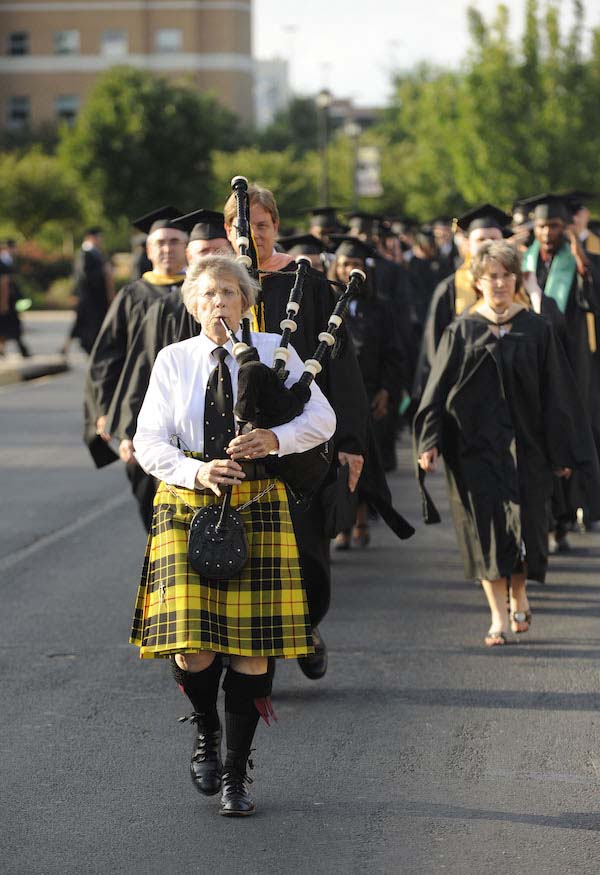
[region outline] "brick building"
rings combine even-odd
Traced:
[[[246,121],[251,121],[253,114],[253,64],[251,54],[251,0],[47,0],[0,0],[0,125],[12,129],[59,120],[74,120],[97,76],[114,64],[127,64],[167,76],[171,79],[191,79],[200,90],[217,93],[222,102]]]

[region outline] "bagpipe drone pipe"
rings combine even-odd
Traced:
[[[311,394],[311,383],[320,372],[333,347],[349,301],[357,294],[366,277],[359,269],[353,271],[329,318],[326,329],[319,334],[319,343],[312,358],[305,361],[303,374],[290,388],[284,384],[289,374],[286,368],[290,339],[297,327],[296,317],[300,309],[305,278],[310,262],[304,258],[299,264],[286,309],[286,316],[281,322],[282,334],[279,347],[275,350],[273,368],[260,361],[257,350],[245,341],[239,341],[230,327],[221,319],[233,344],[233,353],[239,365],[237,401],[234,412],[242,428],[272,428],[289,422],[301,413]],[[308,503],[327,475],[333,456],[332,445],[329,441],[305,452],[278,457],[270,454],[263,460],[267,470],[284,481],[296,499]]]

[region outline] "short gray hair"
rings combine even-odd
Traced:
[[[510,273],[516,276],[515,294],[520,293],[522,288],[521,256],[513,245],[504,240],[487,240],[481,246],[477,253],[472,259],[469,266],[474,283],[481,279],[488,267],[490,261],[496,260]]]
[[[260,287],[257,281],[251,278],[246,268],[237,261],[234,256],[226,255],[209,255],[194,262],[188,267],[185,279],[182,285],[182,298],[187,311],[193,314],[193,308],[197,295],[199,279],[204,273],[219,281],[224,277],[233,278],[239,286],[243,302],[243,312],[255,304],[258,292]]]

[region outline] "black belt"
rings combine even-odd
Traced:
[[[268,479],[270,475],[263,461],[238,461],[245,475],[245,480],[253,480]]]

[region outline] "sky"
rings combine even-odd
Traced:
[[[469,45],[465,9],[474,4],[489,21],[494,16],[498,0],[415,0],[371,0],[362,4],[355,0],[253,0],[253,48],[255,57],[263,59],[281,57],[289,62],[291,87],[297,94],[314,94],[324,87],[330,89],[337,98],[350,97],[359,105],[384,105],[391,94],[390,81],[394,70],[407,69],[424,60],[444,66],[455,66],[463,57]],[[504,0],[510,11],[512,33],[517,38],[523,31],[525,0]],[[585,0],[587,27],[600,26],[600,3],[596,0]],[[572,20],[569,1],[562,0],[562,20],[566,28]],[[545,0],[540,0],[540,8],[546,7]]]

